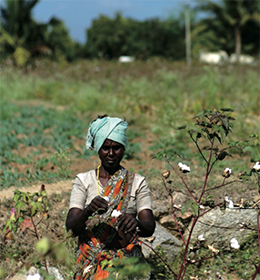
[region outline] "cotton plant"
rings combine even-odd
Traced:
[[[181,239],[184,245],[183,260],[178,272],[171,272],[177,280],[183,279],[187,270],[187,266],[203,261],[205,259],[190,259],[188,256],[196,246],[191,246],[192,232],[199,218],[216,206],[220,206],[227,203],[227,208],[234,209],[234,202],[227,196],[223,197],[223,202],[218,205],[214,205],[209,209],[202,204],[207,200],[212,190],[217,190],[233,183],[240,182],[245,178],[252,175],[252,172],[258,173],[260,169],[259,162],[256,162],[253,167],[251,173],[240,172],[236,175],[230,167],[225,167],[219,175],[223,175],[223,182],[216,186],[209,185],[209,176],[217,162],[223,161],[227,157],[231,156],[229,150],[234,147],[238,148],[239,142],[234,144],[230,143],[225,148],[223,144],[226,138],[234,126],[232,121],[236,120],[232,117],[233,109],[222,109],[220,110],[203,110],[194,117],[195,123],[192,127],[183,126],[178,128],[180,130],[186,130],[190,138],[195,145],[202,159],[206,165],[206,171],[205,176],[202,180],[202,186],[196,197],[192,190],[188,178],[194,175],[188,163],[189,161],[188,157],[185,159],[187,162],[177,160],[178,153],[170,156],[162,152],[156,153],[155,158],[163,157],[171,169],[162,173],[162,179],[164,186],[170,197],[170,201],[172,208],[172,214],[178,230]],[[173,185],[176,180],[171,180],[169,176],[176,176],[180,179],[190,196],[190,200],[180,207],[173,202]],[[188,211],[192,211],[193,216],[190,224],[188,237],[184,238],[177,219],[176,212],[181,212],[181,217]],[[211,240],[207,240],[207,248],[210,252],[208,258],[211,258],[221,253],[221,248],[216,248],[210,244]],[[232,238],[231,248],[238,249],[240,245]],[[206,242],[202,233],[198,238],[197,243]],[[205,150],[205,141],[201,142],[200,139],[206,139],[209,144]]]
[[[69,257],[63,243],[52,243],[47,236],[48,232],[43,232],[46,227],[44,223],[49,217],[47,201],[48,202],[45,185],[41,185],[40,190],[34,193],[24,192],[17,190],[14,191],[14,196],[13,200],[15,204],[11,209],[10,217],[3,230],[4,237],[3,242],[4,246],[8,242],[15,242],[20,234],[26,235],[28,232],[32,232],[32,237],[31,244],[34,244],[34,248],[35,254],[31,259],[27,259],[27,256],[21,256],[21,260],[16,256],[11,256],[7,253],[6,257],[11,258],[21,263],[20,268],[25,267],[27,268],[33,266],[37,263],[42,265],[47,270],[44,272],[48,274],[47,257],[51,256],[55,263],[55,260],[64,261],[67,265],[69,262]],[[41,280],[44,278],[38,273],[26,275],[28,280]],[[3,252],[3,257],[5,256],[5,252]]]

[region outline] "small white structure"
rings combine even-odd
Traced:
[[[239,58],[239,63],[244,64],[253,64],[255,60],[254,59],[252,56],[248,55],[240,55]],[[237,63],[237,56],[234,52],[233,54],[231,54],[230,58],[229,62],[230,60],[230,63]]]
[[[218,52],[200,52],[199,59],[200,62],[211,64],[220,64],[228,61],[228,54],[224,51],[220,51]]]
[[[125,63],[129,63],[134,61],[134,57],[128,56],[120,56],[118,60],[119,60],[119,62]]]

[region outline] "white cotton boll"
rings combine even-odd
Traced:
[[[121,211],[113,210],[112,215],[111,213],[111,217],[115,217],[116,218],[122,214]]]
[[[230,247],[234,249],[239,249],[240,247],[240,246],[236,238],[232,238],[230,241]]]
[[[232,209],[233,207],[234,209],[234,205],[232,200],[230,200],[228,194],[225,198],[225,201],[228,202],[228,208]]]
[[[205,239],[203,235],[204,234],[202,234],[198,236],[198,240],[200,241],[204,241]]]
[[[103,197],[108,203],[110,200],[108,196],[104,196],[106,197]]]
[[[233,209],[234,208],[234,204],[233,204],[232,200],[230,200],[228,206],[228,208]]]
[[[232,170],[229,168],[225,168],[225,172],[231,174]]]
[[[253,170],[254,168],[257,172],[258,171],[260,170],[260,166],[259,162],[255,162],[257,163],[253,166]]]
[[[223,177],[227,178],[230,177],[230,176],[232,172],[233,171],[229,168],[225,168],[223,172]]]
[[[41,280],[42,279],[40,274],[38,273],[37,273],[33,275],[28,275],[27,278],[27,280]]]
[[[183,165],[180,161],[180,163],[178,163],[178,166],[181,172],[182,171],[184,173],[190,172],[190,167],[184,164]]]

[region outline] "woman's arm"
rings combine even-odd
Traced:
[[[85,227],[85,223],[88,218],[88,217],[92,216],[93,213],[97,211],[100,213],[105,213],[108,209],[108,202],[100,196],[96,196],[87,207],[86,207],[82,210],[78,208],[71,208],[68,213],[66,221],[66,225],[67,231],[72,230],[75,235],[79,235],[79,234]]]
[[[138,215],[138,227],[140,231],[138,234],[141,237],[148,237],[153,235],[155,228],[155,221],[152,210],[148,209],[143,209],[145,210],[140,211]]]

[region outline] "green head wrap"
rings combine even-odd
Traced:
[[[106,139],[109,139],[116,142],[122,144],[125,148],[127,140],[126,134],[126,130],[128,126],[127,122],[119,118],[106,117],[100,118],[100,117],[92,121],[89,127],[86,139],[86,147],[87,149],[99,151]]]

